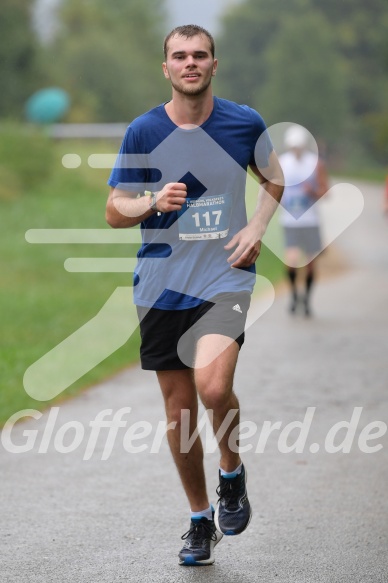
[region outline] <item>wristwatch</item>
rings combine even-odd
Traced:
[[[157,196],[155,192],[151,192],[150,199],[150,209],[156,212],[158,211],[157,206]]]
[[[150,209],[158,213],[158,215],[159,217],[161,213],[158,210],[156,204],[157,206],[157,194],[156,192],[146,191],[144,193],[145,196],[149,196],[150,197],[149,206]]]

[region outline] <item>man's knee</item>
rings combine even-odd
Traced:
[[[228,387],[216,381],[210,381],[207,385],[199,388],[198,391],[202,402],[206,409],[210,409],[215,411],[219,411],[228,410],[230,407],[230,403],[232,395],[233,395],[231,387]]]

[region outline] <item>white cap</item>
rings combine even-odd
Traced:
[[[306,147],[309,141],[310,134],[303,126],[297,125],[292,125],[285,131],[284,138],[284,145],[288,148],[302,148]]]

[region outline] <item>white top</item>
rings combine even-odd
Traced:
[[[317,155],[309,151],[304,151],[298,159],[291,150],[279,156],[279,160],[284,174],[285,187],[281,203],[281,207],[280,222],[283,226],[296,228],[319,225],[319,215],[315,197],[308,194],[308,187],[316,189],[317,183],[317,179],[316,170],[318,159]]]

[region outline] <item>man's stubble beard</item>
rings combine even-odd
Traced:
[[[188,88],[187,88],[180,84],[175,82],[171,81],[171,84],[174,89],[181,94],[189,96],[196,96],[200,95],[206,91],[210,85],[211,83],[211,77],[208,81],[198,87]]]

